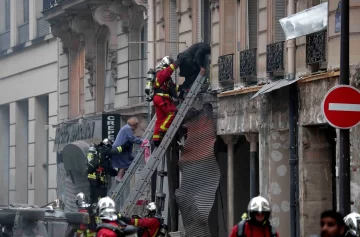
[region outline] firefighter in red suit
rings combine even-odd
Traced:
[[[161,228],[161,221],[156,216],[156,206],[154,202],[152,202],[147,205],[145,209],[146,209],[148,213],[146,217],[140,219],[121,216],[120,219],[121,220],[126,223],[140,228],[141,229],[139,237],[151,237],[158,236],[160,228]]]
[[[91,215],[90,219],[90,223],[89,225],[81,224],[79,230],[76,231],[76,236],[79,237],[85,236],[88,237],[95,237],[96,233],[95,231],[96,225],[95,220]],[[88,209],[90,208],[90,204],[87,201],[87,199],[84,193],[81,192],[77,194],[75,198],[75,202],[79,210],[78,212],[84,213],[88,213]]]
[[[175,62],[170,56],[165,56],[156,68],[157,73],[156,75],[155,82],[153,86],[154,90],[154,95],[153,102],[157,119],[155,124],[153,137],[153,141],[155,146],[159,146],[164,135],[168,129],[172,122],[174,118],[177,111],[176,106],[173,101],[173,98],[177,98],[178,87],[176,85],[172,80],[171,75],[178,67],[184,59],[184,56],[179,57]]]
[[[233,227],[230,237],[243,237],[247,236],[256,237],[280,237],[276,230],[271,224],[269,220],[270,214],[271,214],[271,210],[269,202],[264,198],[260,196],[252,198],[248,206],[248,211],[249,219],[243,220]]]
[[[98,218],[102,221],[101,222],[103,223],[97,227],[97,237],[116,237],[118,236],[115,230],[116,228],[120,227],[117,221],[118,220],[118,216],[115,208],[115,204],[113,200],[109,197],[105,197],[100,199],[97,205],[96,210]],[[114,230],[104,227],[107,225],[114,227]],[[104,224],[106,225],[101,226]]]

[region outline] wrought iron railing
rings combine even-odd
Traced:
[[[224,55],[219,57],[218,59],[219,75],[219,82],[234,80],[233,71],[233,60],[234,54],[227,54],[229,55]]]
[[[267,72],[269,73],[277,71],[284,70],[284,41],[280,41],[282,42],[279,42],[267,45],[267,63],[266,68],[267,66]]]
[[[327,35],[327,31],[320,31],[322,32],[317,32],[306,36],[306,64],[312,64],[326,61],[326,47]]]
[[[56,6],[62,1],[65,1],[63,0],[43,0],[43,10],[46,10],[52,8]]]
[[[50,26],[48,22],[42,17],[38,19],[37,20],[37,37],[40,37],[46,35],[50,33]]]
[[[6,31],[8,32],[1,33],[0,36],[0,51],[6,50],[10,48],[10,31]]]
[[[255,48],[251,49],[243,51],[240,52],[240,77],[245,77],[256,76],[257,74],[257,50],[258,49]]]
[[[26,42],[29,41],[29,23],[25,23],[27,24],[24,24],[18,27],[18,35],[19,39],[18,43],[21,44]]]

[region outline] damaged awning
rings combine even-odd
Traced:
[[[270,83],[263,86],[251,99],[252,99],[258,96],[259,95],[267,93],[281,88],[289,85],[296,82],[297,81],[302,78],[292,79],[294,80],[289,80],[284,78],[276,81],[270,82]]]
[[[294,39],[303,36],[318,32],[326,29],[328,24],[328,2],[326,2],[315,6],[279,20],[282,28],[285,34],[286,40]]]

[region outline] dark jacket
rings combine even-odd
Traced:
[[[182,77],[186,77],[194,74],[199,72],[200,68],[202,67],[206,68],[206,56],[211,53],[211,49],[210,45],[206,43],[200,42],[201,43],[196,43],[191,46],[181,53],[178,55],[184,55],[185,59],[181,64],[180,67],[180,76]]]

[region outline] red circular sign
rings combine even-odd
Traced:
[[[329,90],[325,97],[323,101],[322,106],[323,113],[325,117],[330,125],[336,128],[343,129],[348,129],[357,125],[360,121],[360,91],[355,88],[351,86],[345,85],[338,85]]]

